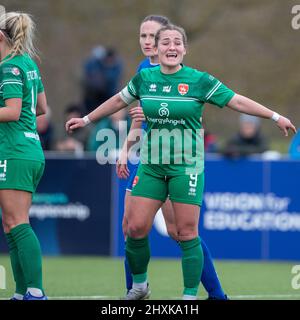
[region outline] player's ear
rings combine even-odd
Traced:
[[[0,29],[0,41],[2,41],[6,38],[5,37],[2,31]]]
[[[155,55],[158,55],[158,50],[157,46],[154,46],[153,50]]]

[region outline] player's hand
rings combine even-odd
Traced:
[[[134,107],[129,110],[129,113],[133,120],[134,119],[136,120],[134,121],[141,122],[147,120],[145,119],[145,115],[144,115],[142,107],[138,106],[136,107]]]
[[[118,178],[123,179],[127,179],[129,177],[130,173],[130,172],[127,165],[127,155],[125,155],[121,153],[116,165],[116,173],[118,177]]]
[[[279,127],[282,132],[283,130],[284,135],[287,136],[288,136],[288,131],[291,130],[292,130],[293,133],[295,133],[297,132],[296,128],[291,122],[289,119],[283,116],[280,116],[279,120],[276,122],[278,127]]]
[[[83,119],[84,118],[72,118],[66,122],[65,126],[66,130],[68,133],[72,133],[74,130],[85,126],[86,124]]]

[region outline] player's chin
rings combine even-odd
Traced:
[[[150,50],[143,50],[143,53],[145,57],[149,58],[154,57],[154,52]]]
[[[173,67],[179,65],[181,63],[181,59],[175,58],[177,59],[173,58],[167,58],[164,60],[164,64],[168,67]]]

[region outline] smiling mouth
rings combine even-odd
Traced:
[[[175,53],[170,53],[165,56],[168,58],[177,58],[177,54]]]

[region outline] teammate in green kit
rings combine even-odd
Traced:
[[[136,184],[132,191],[132,199],[128,214],[128,234],[126,246],[126,254],[133,276],[133,287],[125,298],[129,300],[139,300],[148,296],[148,289],[147,269],[150,258],[148,234],[152,226],[154,216],[168,195],[173,206],[180,245],[182,250],[182,265],[184,285],[183,299],[196,299],[198,287],[200,282],[203,263],[203,255],[198,234],[199,206],[201,206],[204,183],[203,162],[203,135],[201,129],[201,118],[204,104],[208,102],[221,108],[225,106],[237,111],[265,118],[273,119],[286,136],[289,129],[295,132],[295,128],[289,120],[256,102],[232,91],[211,75],[188,67],[182,64],[186,52],[187,40],[185,32],[182,28],[172,25],[161,27],[156,36],[155,44],[161,66],[143,70],[135,76],[121,92],[105,102],[92,112],[82,118],[73,118],[66,123],[66,130],[70,132],[117,111],[137,100],[141,100],[144,115],[148,125],[147,132],[142,149],[141,164],[138,171]],[[141,119],[141,113],[134,111],[134,119]]]
[[[46,113],[47,105],[46,98],[38,67],[32,58],[37,55],[33,43],[34,24],[30,16],[24,13],[11,12],[1,15],[0,20],[0,103],[0,204],[2,212],[2,222],[9,249],[11,264],[16,285],[16,290],[12,300],[46,300],[42,284],[42,256],[39,242],[29,223],[29,211],[32,200],[32,196],[43,174],[45,161],[43,152],[36,129],[36,116]]]

